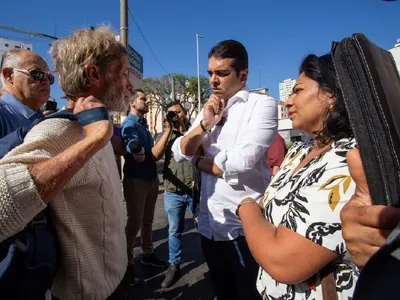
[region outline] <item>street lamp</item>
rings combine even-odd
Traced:
[[[200,115],[201,107],[201,95],[200,78],[200,69],[199,52],[199,40],[200,38],[204,38],[204,36],[199,34],[196,34],[196,38],[197,54],[197,67],[198,91],[198,112]]]

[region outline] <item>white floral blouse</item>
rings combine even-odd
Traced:
[[[333,263],[333,272],[335,277],[338,297],[340,299],[351,299],[358,274],[356,272],[347,252],[345,243],[342,237],[341,230],[340,212],[344,205],[349,201],[355,190],[355,185],[349,173],[346,157],[348,151],[355,148],[356,144],[354,139],[343,139],[332,144],[330,149],[323,155],[313,159],[293,175],[293,172],[312,148],[312,142],[295,144],[289,151],[284,160],[279,171],[275,176],[266,191],[264,199],[266,219],[276,226],[283,225],[310,240],[340,255],[339,259]],[[277,299],[282,300],[297,299],[323,299],[319,273],[303,283],[289,285],[280,283],[273,279],[267,272],[260,268],[257,284],[257,288],[264,299],[272,300]]]

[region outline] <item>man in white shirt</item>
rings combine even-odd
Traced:
[[[176,140],[172,148],[176,161],[185,159],[193,161],[195,166],[202,172],[198,227],[202,240],[202,250],[209,268],[218,300],[231,299],[261,299],[255,287],[258,267],[249,250],[245,240],[242,225],[235,215],[235,211],[239,203],[246,197],[261,199],[270,179],[269,170],[265,158],[268,147],[272,144],[277,130],[277,105],[274,99],[265,95],[250,93],[246,85],[248,74],[248,55],[244,46],[236,41],[228,40],[221,42],[212,48],[209,54],[208,71],[213,94],[186,135]],[[198,156],[199,152],[204,152],[204,156]]]

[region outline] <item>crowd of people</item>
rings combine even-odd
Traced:
[[[250,92],[247,83],[249,70],[247,49],[237,40],[225,40],[214,46],[208,54],[208,71],[212,94],[192,124],[181,102],[172,102],[165,109],[164,132],[154,141],[146,121],[151,99],[144,90],[134,89],[129,80],[127,51],[108,27],[78,30],[52,44],[50,52],[60,84],[68,103],[64,111],[43,113],[41,109],[48,100],[55,78],[43,58],[31,51],[18,49],[6,51],[1,60],[0,137],[0,184],[0,290],[2,299],[44,299],[50,290],[52,299],[127,299],[129,286],[140,283],[134,267],[135,240],[140,230],[143,264],[168,269],[161,287],[171,287],[181,276],[182,238],[186,208],[190,208],[196,222],[203,254],[210,272],[216,299],[351,299],[362,267],[381,246],[400,220],[400,209],[372,205],[359,152],[330,53],[322,56],[308,55],[302,62],[293,92],[285,104],[294,128],[310,134],[312,141],[295,143],[289,150],[277,132],[277,103],[272,97]],[[168,262],[155,255],[152,239],[154,214],[159,188],[156,162],[163,158],[164,204],[168,222]],[[128,112],[120,131],[115,131],[107,111]],[[121,182],[114,154],[125,156]]]

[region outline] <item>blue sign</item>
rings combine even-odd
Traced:
[[[134,48],[129,45],[128,56],[128,58],[129,66],[137,71],[142,74],[143,74],[143,58]]]

